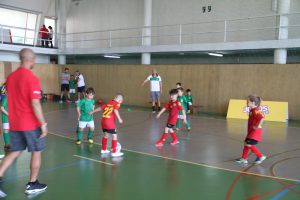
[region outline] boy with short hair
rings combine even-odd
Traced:
[[[87,136],[88,142],[92,144],[93,142],[92,138],[94,130],[94,124],[93,115],[88,112],[90,112],[94,110],[95,105],[94,96],[95,92],[93,88],[88,88],[85,93],[85,98],[81,99],[77,104],[77,110],[79,123],[78,125],[79,129],[77,133],[77,139],[76,144],[80,145],[81,143],[83,131],[85,127],[89,127],[89,131]]]
[[[157,141],[155,145],[158,147],[164,145],[164,142],[168,136],[169,131],[172,138],[171,146],[179,143],[179,141],[173,129],[175,125],[178,118],[178,114],[180,110],[181,112],[182,110],[183,120],[186,124],[186,117],[185,112],[181,104],[177,99],[178,95],[178,91],[177,89],[173,89],[169,91],[170,97],[171,100],[166,104],[162,110],[158,113],[157,118],[158,119],[161,115],[161,114],[167,110],[169,110],[169,115],[166,127],[165,126],[165,130],[161,138]]]
[[[181,104],[183,108],[185,113],[189,113],[188,108],[189,108],[188,105],[188,101],[184,95],[184,89],[181,87],[177,89],[178,91],[178,98],[177,98],[178,100]],[[181,121],[183,118],[183,111],[179,111],[178,119],[176,123],[176,130],[179,130]],[[185,124],[186,124],[186,128],[187,128],[189,132],[191,130],[189,122],[186,121]]]
[[[111,151],[107,150],[107,146],[108,138],[111,133],[112,137],[112,151],[111,156],[114,157],[118,157],[123,156],[124,153],[120,152],[117,148],[118,143],[117,138],[117,131],[116,127],[115,118],[117,118],[119,122],[119,123],[123,123],[123,121],[118,111],[123,101],[124,97],[122,94],[117,94],[114,99],[105,104],[98,108],[90,112],[90,114],[103,110],[101,122],[101,124],[104,135],[102,139],[102,147],[101,154],[107,154]]]

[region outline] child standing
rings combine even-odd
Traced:
[[[77,139],[76,144],[80,145],[81,143],[83,132],[83,131],[85,127],[89,127],[89,131],[87,136],[88,142],[92,144],[93,142],[92,138],[94,130],[94,124],[93,115],[91,114],[89,114],[89,112],[94,110],[95,105],[94,96],[95,92],[93,88],[88,88],[85,93],[85,98],[81,99],[77,104],[77,110],[79,123],[78,125],[79,129],[77,133]]]
[[[255,164],[259,164],[263,162],[266,158],[259,150],[256,146],[258,143],[262,141],[262,127],[263,119],[264,117],[262,113],[259,109],[261,102],[261,98],[255,95],[250,95],[247,100],[247,104],[250,109],[248,123],[248,133],[246,137],[243,151],[242,156],[242,158],[236,160],[237,163],[246,164],[248,163],[248,159],[247,161],[249,151],[251,150],[257,157],[257,158],[254,163]]]
[[[177,89],[178,91],[178,100],[181,104],[183,108],[185,113],[188,113],[188,101],[184,95],[184,89],[181,87]],[[178,119],[176,123],[176,130],[179,130],[181,122],[179,121],[183,120],[183,111],[179,111]],[[186,124],[186,128],[190,131],[190,126],[189,122],[186,121],[185,124]]]
[[[157,141],[155,145],[158,146],[163,146],[164,142],[168,136],[168,132],[169,134],[169,131],[172,138],[171,146],[179,143],[179,141],[173,129],[175,125],[178,118],[178,115],[179,111],[182,111],[183,119],[184,123],[186,123],[186,117],[185,112],[181,104],[177,99],[178,95],[178,91],[177,89],[173,89],[169,91],[170,96],[170,100],[171,99],[158,114],[157,116],[157,120],[161,115],[162,113],[168,109],[169,111],[169,116],[167,124],[165,128],[165,130],[160,140]]]
[[[124,153],[118,151],[117,147],[118,143],[117,138],[117,132],[115,118],[117,118],[119,122],[119,123],[123,123],[123,121],[118,111],[122,103],[124,98],[122,94],[117,94],[114,99],[105,104],[98,108],[90,112],[90,114],[103,110],[101,124],[104,135],[102,139],[102,147],[101,154],[107,154],[111,151],[107,150],[107,146],[108,138],[111,133],[112,137],[112,151],[111,156],[114,157],[118,157],[123,156]]]
[[[7,151],[10,149],[9,133],[9,129],[8,112],[8,108],[6,92],[5,86],[4,85],[2,91],[1,89],[2,101],[1,110],[2,114],[3,138],[5,143],[4,150]]]
[[[71,77],[69,83],[70,89],[70,93],[69,91],[70,95],[71,101],[74,101],[76,92],[75,86],[75,82],[74,75],[71,75]]]

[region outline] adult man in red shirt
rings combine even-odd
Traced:
[[[39,33],[41,38],[41,44],[43,48],[46,44],[46,47],[48,47],[49,30],[47,29],[45,25],[43,25],[40,29]]]
[[[32,194],[46,190],[47,186],[48,185],[39,183],[37,179],[41,163],[41,152],[45,147],[45,138],[47,134],[47,127],[40,103],[41,93],[40,83],[38,77],[35,76],[31,70],[35,63],[35,54],[31,49],[25,48],[19,52],[21,63],[19,68],[8,76],[6,84],[7,84],[8,104],[10,128],[11,152],[4,158],[0,165],[0,177],[2,177],[6,170],[14,161],[17,158],[21,155],[22,151],[27,148],[30,153],[31,151],[30,174],[30,179],[26,187],[25,194]],[[7,195],[0,189],[0,197],[3,197]],[[0,178],[0,182],[2,182],[2,178]]]

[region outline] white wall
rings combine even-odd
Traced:
[[[30,11],[42,13],[43,15],[52,17],[55,16],[55,1],[53,0],[1,0],[0,2],[0,6],[3,5],[17,8],[22,9],[30,10]]]
[[[272,0],[153,0],[152,26],[156,26],[204,22],[208,23],[186,25],[182,26],[182,33],[201,32],[216,32],[220,31],[221,33],[200,34],[182,37],[182,43],[222,42],[224,39],[224,21],[216,22],[211,22],[217,20],[249,18],[250,17],[274,15],[276,13],[272,9]],[[143,27],[143,0],[82,0],[78,6],[72,4],[68,13],[67,22],[67,33],[79,32],[138,27]],[[226,41],[248,41],[276,39],[275,29],[276,23],[276,17],[267,17],[269,18],[238,21],[227,21],[227,36]],[[68,40],[109,39],[109,32],[102,33],[94,33],[79,35],[74,35]],[[82,42],[66,46],[70,47],[92,47],[90,48],[108,47],[110,43],[106,40],[102,40],[97,42],[93,41]],[[175,34],[179,34],[179,25],[163,28],[152,28],[152,35]],[[112,46],[130,46],[141,45],[141,39],[134,38],[132,39],[114,39]],[[173,44],[179,42],[179,36],[168,36],[164,37],[152,38],[152,44]],[[141,30],[124,31],[112,32],[112,38],[135,36],[141,37]],[[291,0],[291,12],[296,12],[300,11],[300,0]],[[269,27],[271,29],[236,32],[232,30],[255,28],[257,29]],[[289,31],[292,38],[299,37],[299,29]],[[211,6],[213,11],[203,13],[202,8],[204,5],[206,7]],[[300,16],[290,20],[294,23],[300,24]]]

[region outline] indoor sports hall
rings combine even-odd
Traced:
[[[1,96],[0,179],[0,198],[11,200],[27,199],[48,200],[91,200],[95,199],[112,200],[200,200],[300,200],[300,89],[300,1],[294,0],[115,0],[0,0],[0,74]],[[38,136],[35,141],[29,141],[31,128],[15,128],[24,122],[35,123]],[[37,151],[41,157],[41,162],[34,162]],[[47,145],[42,148],[37,147],[41,139]],[[16,146],[25,143],[28,151]],[[32,74],[31,79],[23,79],[28,73]],[[41,105],[42,111],[38,113],[36,105]],[[20,152],[10,164],[9,159]],[[31,95],[25,96],[25,92],[29,91]],[[14,77],[19,71],[20,78]],[[36,150],[31,151],[32,144]]]

